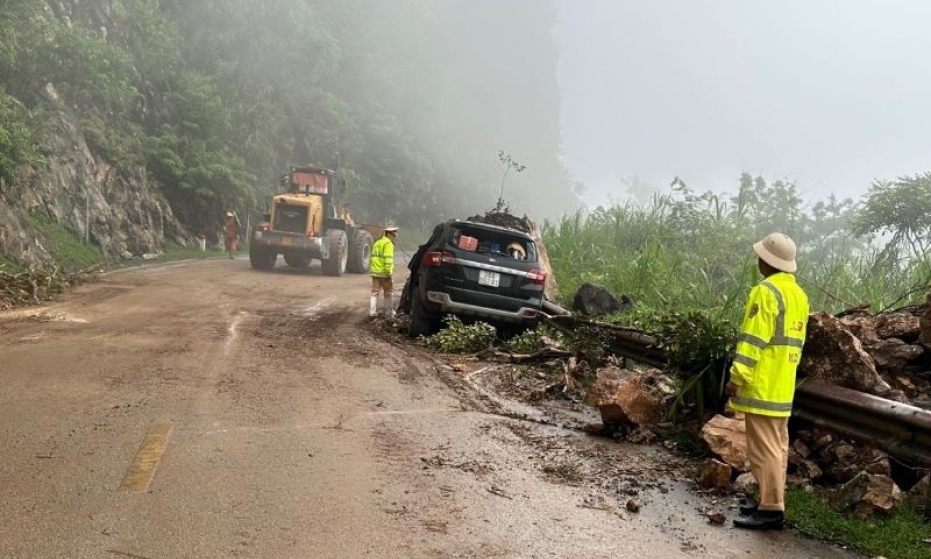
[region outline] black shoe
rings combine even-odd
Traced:
[[[784,527],[784,514],[780,511],[762,511],[758,510],[749,516],[736,519],[733,521],[734,527],[740,528],[758,530],[768,530],[772,529],[779,530]]]
[[[745,516],[750,516],[755,513],[758,509],[758,504],[753,498],[749,498],[739,500],[739,511],[740,515]]]

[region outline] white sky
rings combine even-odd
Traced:
[[[559,23],[554,31],[561,53],[559,73],[563,97],[563,153],[568,170],[587,186],[586,202],[597,205],[622,196],[620,179],[633,175],[664,189],[676,175],[697,190],[734,191],[741,171],[794,180],[809,200],[834,192],[843,197],[860,197],[874,179],[931,171],[931,0],[557,0]]]

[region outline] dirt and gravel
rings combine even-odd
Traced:
[[[850,558],[849,552],[798,537],[794,532],[749,533],[709,522],[709,511],[734,516],[731,501],[695,492],[688,478],[694,466],[662,446],[630,445],[585,435],[580,427],[593,419],[585,408],[546,402],[531,406],[510,397],[493,365],[449,362],[382,330],[366,318],[367,277],[324,278],[318,268],[255,273],[244,260],[182,263],[104,275],[99,282],[76,288],[54,304],[0,312],[0,503],[0,557],[138,558],[157,559],[202,557],[301,558],[579,557]],[[171,431],[146,491],[118,491],[147,432],[156,424]]]

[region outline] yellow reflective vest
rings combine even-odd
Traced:
[[[747,413],[787,418],[791,413],[796,381],[796,372],[805,340],[809,308],[808,299],[792,274],[780,272],[768,277],[752,289],[746,306],[731,372],[731,382],[738,387],[737,395],[731,398],[730,405],[735,410]]]
[[[386,236],[376,241],[372,248],[370,263],[370,275],[376,277],[392,277],[394,264],[394,245],[391,239]]]

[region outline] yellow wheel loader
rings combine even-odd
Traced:
[[[346,273],[368,273],[373,239],[372,233],[356,225],[337,191],[339,184],[332,170],[305,166],[291,168],[284,180],[287,192],[273,196],[263,222],[257,226],[250,240],[250,262],[253,268],[260,270],[270,270],[276,265],[278,254],[282,255],[288,267],[306,268],[315,259],[320,260],[323,274],[333,276],[340,276]]]

